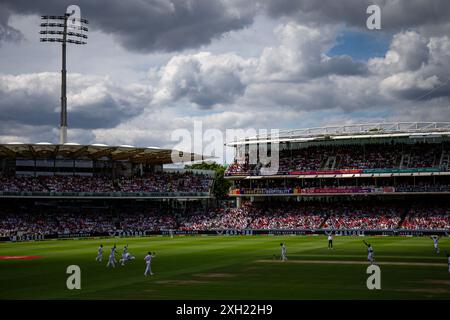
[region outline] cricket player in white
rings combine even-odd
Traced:
[[[95,261],[100,262],[102,262],[103,246],[102,244],[101,244],[98,249],[98,253],[96,258]]]
[[[119,264],[120,262],[122,266],[124,265],[126,258],[126,256],[128,252],[128,245],[125,245],[123,248],[122,258],[119,260]]]
[[[284,243],[280,243],[281,249],[281,259],[282,261],[286,261],[288,260],[286,254],[286,247]]]
[[[147,276],[148,274],[153,275],[153,273],[151,271],[151,264],[152,258],[154,258],[156,256],[154,252],[153,253],[149,252],[148,253],[145,257],[144,260],[146,264],[146,268],[144,274],[144,276]]]
[[[126,245],[123,250],[122,258],[118,261],[120,262],[122,266],[124,266],[126,261],[134,260],[135,258],[135,257],[131,255],[128,251],[128,245]]]
[[[433,240],[434,244],[434,249],[437,254],[441,253],[440,252],[439,245],[438,243],[440,238],[437,236],[434,235],[430,237]]]
[[[107,265],[105,266],[108,267],[111,265],[114,269],[115,267],[115,257],[116,245],[115,245],[111,248],[109,258]]]
[[[374,261],[374,253],[373,248],[370,244],[365,241],[363,241],[364,243],[367,247],[368,251],[368,255],[367,259],[372,265]]]

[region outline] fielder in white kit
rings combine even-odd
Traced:
[[[434,245],[434,249],[437,254],[441,253],[440,252],[439,245],[439,241],[440,237],[438,236],[433,235],[433,236],[429,237],[433,240]]]
[[[100,262],[102,262],[103,249],[103,245],[101,244],[98,249],[98,253],[96,258],[95,261]]]
[[[135,257],[131,255],[128,251],[128,245],[127,245],[125,246],[124,247],[122,257],[119,261],[119,264],[120,262],[121,266],[124,266],[126,261],[134,260],[135,258]]]
[[[151,253],[152,252],[147,252],[149,253],[145,256],[144,260],[146,264],[146,268],[144,274],[144,276],[147,276],[148,274],[153,275],[152,270],[151,272],[151,267],[152,257],[153,259],[156,255],[155,252]]]
[[[372,264],[374,263],[374,252],[373,248],[370,243],[368,243],[365,241],[363,241],[366,246],[367,246],[368,254],[367,260]]]
[[[113,266],[111,267],[115,268],[115,264],[116,260],[115,259],[116,245],[115,245],[110,249],[110,253],[108,262],[106,266],[106,267]]]
[[[281,249],[281,259],[282,261],[286,261],[288,260],[286,254],[286,248],[285,243],[280,243]]]

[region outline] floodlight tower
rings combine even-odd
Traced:
[[[72,10],[70,6],[64,16],[41,16],[42,22],[40,25],[41,29],[40,33],[42,36],[40,39],[41,42],[48,42],[53,43],[57,42],[62,44],[62,58],[61,81],[61,105],[60,128],[60,144],[63,144],[67,142],[67,108],[66,85],[66,43],[81,45],[87,44],[86,43],[88,29],[86,26],[89,22],[85,19],[81,19],[78,6]]]

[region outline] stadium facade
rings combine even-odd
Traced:
[[[229,195],[236,199],[237,207],[249,212],[255,211],[266,212],[266,216],[252,224],[264,228],[272,228],[278,225],[287,225],[297,227],[306,233],[316,229],[331,229],[345,232],[359,230],[385,234],[412,233],[436,233],[449,234],[450,220],[450,122],[401,122],[339,126],[280,131],[276,136],[261,135],[231,142],[227,145],[235,148],[235,160],[228,168],[224,176],[232,182]],[[277,168],[268,175],[265,169],[273,165],[274,149],[278,154]],[[295,218],[300,211],[306,222],[299,223]],[[275,219],[267,218],[269,214],[279,216]],[[284,213],[293,212],[292,216]]]
[[[0,174],[4,176],[29,177],[68,177],[72,176],[79,177],[93,177],[106,178],[120,182],[121,178],[141,177],[147,175],[166,172],[163,168],[163,164],[172,164],[172,154],[173,150],[154,147],[142,148],[127,145],[111,146],[102,144],[82,145],[74,143],[59,144],[43,143],[29,144],[13,142],[0,145]],[[61,197],[65,198],[84,197],[107,198],[111,197],[118,198],[195,198],[210,198],[210,192],[146,192],[142,191],[124,192],[119,191],[101,192],[73,192],[41,191],[39,187],[34,190],[0,190],[0,197]],[[192,161],[205,159],[202,155],[189,154],[188,158]],[[183,159],[183,152],[179,151],[179,156]],[[212,175],[211,171],[204,174]],[[180,172],[181,170],[171,170]]]
[[[118,146],[38,143],[34,144],[13,143],[0,145],[0,240],[17,240],[103,236],[144,236],[158,234],[323,234],[332,230],[335,234],[348,235],[413,235],[450,234],[450,123],[389,123],[319,128],[283,131],[277,136],[262,135],[228,143],[236,149],[236,156],[225,172],[225,178],[233,183],[228,196],[236,201],[236,206],[219,203],[212,196],[214,173],[195,170],[166,170],[162,165],[172,163],[172,150],[155,148],[137,148],[130,146]],[[278,155],[277,170],[268,176],[263,169],[272,164],[263,162],[257,146],[266,144],[269,158]],[[190,154],[190,160],[200,160],[206,157]]]
[[[158,214],[181,214],[193,206],[197,208],[208,208],[212,199],[212,183],[215,172],[204,170],[165,169],[164,164],[173,164],[172,153],[178,152],[179,159],[201,160],[207,158],[199,155],[152,147],[142,148],[127,145],[111,146],[101,144],[83,145],[72,143],[61,144],[41,143],[32,144],[13,142],[0,145],[0,240],[15,240],[99,236],[146,234],[154,231],[149,222],[141,217],[147,214],[152,215],[152,220]],[[124,214],[130,222],[132,215],[146,222],[139,229],[128,227],[121,218]],[[99,227],[100,224],[108,224],[109,228]],[[95,223],[97,227],[88,227]],[[133,220],[133,225],[140,223]],[[165,231],[158,228],[158,232]]]
[[[236,148],[236,157],[234,162],[228,169],[225,176],[234,183],[229,195],[237,198],[311,196],[319,194],[325,196],[365,194],[369,195],[414,194],[448,194],[450,190],[447,186],[450,182],[450,123],[387,123],[339,126],[283,131],[274,139],[269,135],[257,136],[227,144]],[[266,144],[270,154],[271,144],[276,144],[279,151],[279,167],[276,173],[268,175],[261,172],[264,164],[259,161],[259,153],[255,156],[256,162],[250,163],[250,154],[259,144]]]

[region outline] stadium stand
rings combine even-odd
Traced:
[[[261,176],[263,163],[251,164],[247,145],[268,137],[259,137],[235,143],[237,159],[226,169],[225,178],[232,183],[228,199],[221,203],[211,197],[214,175],[186,170],[165,171],[161,165],[171,159],[168,150],[141,149],[124,147],[68,146],[69,154],[63,149],[67,146],[41,145],[5,145],[0,148],[0,238],[39,236],[43,237],[68,236],[105,236],[126,233],[160,234],[167,231],[190,232],[224,232],[228,230],[246,230],[265,231],[290,230],[314,232],[327,229],[342,230],[374,231],[384,235],[385,231],[400,232],[439,232],[443,234],[450,232],[450,126],[440,129],[437,124],[410,124],[408,129],[400,129],[403,123],[390,127],[366,128],[364,132],[350,133],[344,128],[332,135],[329,129],[322,129],[321,134],[290,132],[284,133],[280,149],[279,168],[275,176]]]
[[[400,227],[401,229],[412,230],[419,230],[423,229],[432,230],[450,230],[450,209],[447,207],[437,207],[430,204],[426,204],[415,208],[411,208],[407,215],[405,219],[402,223]]]
[[[8,176],[0,175],[0,191],[15,192],[37,191],[42,192],[112,192],[117,191],[129,193],[138,192],[208,192],[211,187],[212,181],[212,177],[201,174],[194,174],[189,172],[183,173],[160,173],[147,174],[145,177],[122,177],[117,179],[113,179],[105,177],[71,176],[41,176],[37,177],[15,176]]]
[[[121,207],[119,212],[114,214],[103,209],[86,209],[81,211],[69,208],[52,208],[46,207],[39,209],[34,206],[20,206],[14,210],[0,210],[0,236],[7,237],[15,235],[52,235],[57,234],[134,232],[170,230],[190,231],[195,230],[241,230],[245,229],[260,230],[332,229],[337,230],[450,230],[450,210],[443,204],[432,205],[422,202],[413,204],[409,207],[405,201],[374,202],[360,201],[345,201],[338,204],[319,201],[301,203],[284,201],[267,203],[263,202],[245,202],[241,208],[226,208],[208,209],[195,205],[181,213],[172,213],[168,209],[154,207],[146,208]]]
[[[304,147],[300,149],[282,150],[279,155],[279,162],[278,175],[292,174],[298,172],[307,172],[340,170],[391,169],[418,169],[431,168],[438,169],[442,171],[448,171],[448,155],[450,152],[450,142],[436,143],[426,143],[420,142],[412,144],[400,143],[391,144],[393,143],[350,145],[314,146]],[[226,172],[228,176],[245,174],[252,175],[259,175],[258,164],[249,164],[249,156],[245,156],[243,161],[235,160],[229,167]]]

